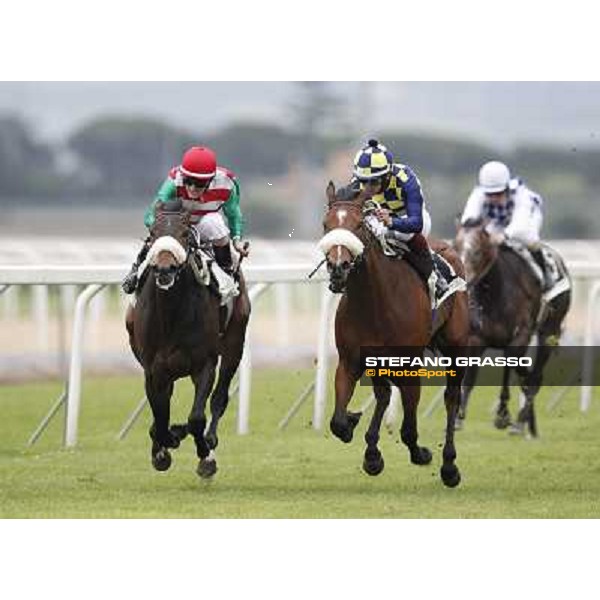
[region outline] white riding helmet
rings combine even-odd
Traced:
[[[508,168],[504,163],[497,161],[489,161],[480,168],[479,175],[479,184],[483,189],[485,193],[493,194],[505,191],[509,185],[510,177],[510,173]]]

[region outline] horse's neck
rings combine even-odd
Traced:
[[[165,291],[160,290],[156,285],[153,278],[149,278],[149,283],[152,287],[152,293],[153,300],[150,305],[153,307],[153,318],[165,324],[180,322],[185,317],[190,300],[189,288],[191,281],[187,268],[178,278],[175,282],[172,289]]]
[[[485,305],[494,306],[500,306],[503,304],[507,290],[505,279],[501,265],[500,256],[499,251],[487,271],[479,281],[476,286],[476,294],[478,301]]]
[[[348,302],[352,305],[357,305],[367,312],[381,306],[380,301],[389,287],[389,278],[386,277],[385,270],[378,261],[381,257],[377,256],[378,250],[375,246],[366,247],[363,262],[353,274],[348,278]]]

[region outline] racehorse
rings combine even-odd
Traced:
[[[230,383],[241,359],[250,306],[243,275],[239,273],[239,294],[235,299],[231,318],[224,335],[219,334],[220,298],[209,282],[208,272],[202,282],[197,281],[200,268],[195,260],[198,243],[187,213],[179,199],[165,204],[150,232],[150,248],[147,260],[148,266],[143,275],[136,301],[127,311],[126,326],[132,351],[144,369],[146,396],[150,404],[154,420],[150,429],[152,464],[157,471],[167,471],[172,463],[169,449],[177,448],[188,432],[193,436],[199,461],[196,473],[205,478],[215,475],[217,467],[214,451],[218,443],[217,426],[227,407]],[[186,424],[170,426],[170,402],[176,379],[191,376],[195,390],[192,408]],[[221,359],[218,381],[210,399],[211,421],[206,433],[205,405],[214,383],[219,355]]]
[[[360,362],[360,346],[411,346],[421,350],[426,346],[433,345],[449,356],[453,356],[457,348],[466,345],[468,336],[468,306],[465,292],[458,292],[440,307],[434,320],[426,285],[417,273],[407,262],[386,256],[363,218],[370,208],[364,192],[348,194],[347,188],[337,196],[334,184],[330,182],[326,190],[328,205],[323,222],[325,234],[319,244],[325,256],[330,277],[330,290],[342,294],[335,318],[335,336],[339,362],[335,374],[335,409],[329,426],[333,434],[345,443],[350,442],[362,413],[349,412],[347,408],[363,369]],[[364,454],[363,469],[370,475],[378,475],[384,469],[384,460],[378,446],[382,418],[390,400],[392,383],[400,389],[404,413],[401,428],[401,439],[409,449],[411,463],[425,466],[433,460],[430,449],[418,445],[417,410],[421,392],[419,380],[408,384],[399,377],[372,377],[376,405],[365,438],[367,446]],[[456,487],[462,478],[455,463],[454,422],[458,411],[463,368],[457,368],[452,376],[448,376],[444,398],[447,415],[443,461],[440,473],[443,483],[449,487]],[[446,246],[446,252],[459,276],[463,271],[454,252]]]
[[[519,377],[525,403],[511,429],[511,433],[525,433],[525,426],[534,438],[538,432],[535,413],[534,400],[541,386],[544,367],[551,355],[552,348],[558,344],[564,320],[569,309],[571,299],[570,282],[565,290],[543,304],[541,284],[521,257],[507,246],[493,243],[485,228],[487,220],[477,219],[459,226],[454,244],[465,267],[470,297],[470,315],[471,333],[469,341],[472,354],[481,356],[487,348],[504,349],[507,356],[519,357],[526,354],[533,333],[538,335],[537,349],[531,370],[524,367],[514,367]],[[505,367],[503,376],[502,387],[494,421],[496,428],[504,429],[512,425],[508,405],[510,394],[510,379],[511,367]],[[475,383],[478,367],[472,366],[467,368],[463,384],[463,392],[457,425],[460,429],[465,418],[470,394]],[[568,272],[561,258],[555,254],[558,270],[568,282]]]

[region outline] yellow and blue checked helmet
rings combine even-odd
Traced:
[[[355,156],[353,166],[353,174],[359,180],[366,180],[378,178],[390,172],[393,162],[393,156],[384,145],[380,144],[377,140],[371,139]]]

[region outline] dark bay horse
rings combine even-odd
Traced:
[[[330,424],[332,433],[345,443],[350,442],[361,414],[346,410],[362,372],[360,361],[360,346],[409,346],[421,349],[431,344],[449,356],[454,355],[454,347],[466,346],[468,335],[468,310],[466,292],[459,292],[450,298],[438,309],[436,319],[432,319],[431,303],[424,282],[407,261],[387,257],[363,219],[368,207],[362,192],[343,200],[336,196],[334,184],[330,182],[327,188],[328,207],[323,221],[325,235],[319,244],[326,257],[332,290],[343,294],[336,313],[335,336],[339,360],[335,375],[335,408]],[[432,461],[430,449],[418,445],[417,410],[421,390],[419,382],[409,385],[399,377],[384,378],[374,377],[373,382],[376,405],[365,438],[367,446],[362,467],[370,475],[378,475],[384,469],[384,461],[378,446],[382,418],[389,403],[392,383],[400,389],[404,413],[400,438],[409,449],[411,463],[424,466]],[[447,417],[443,461],[440,473],[443,483],[450,488],[459,485],[460,473],[455,463],[454,424],[459,405],[463,369],[457,369],[454,376],[448,377],[445,398]],[[462,269],[455,254],[447,247],[446,252],[458,274]]]
[[[542,384],[543,369],[560,337],[563,322],[569,309],[571,298],[570,288],[551,299],[542,307],[542,286],[531,270],[517,253],[505,246],[494,244],[485,229],[487,222],[483,220],[476,220],[459,227],[455,241],[455,246],[464,264],[469,290],[471,335],[469,340],[473,355],[481,356],[487,348],[503,349],[506,356],[520,357],[526,353],[532,336],[537,333],[538,343],[532,368],[515,367],[525,399],[525,403],[511,429],[511,433],[524,433],[525,425],[532,436],[537,436],[537,427],[534,400]],[[511,416],[508,408],[511,367],[505,367],[499,403],[497,407],[494,423],[497,428],[502,429],[511,426]],[[466,415],[469,397],[475,384],[478,367],[468,367],[463,384],[463,393],[457,426],[461,427]],[[560,258],[556,256],[559,268],[568,279],[566,267]]]
[[[217,293],[207,282],[198,283],[198,267],[192,263],[197,245],[196,237],[189,223],[189,216],[178,200],[164,205],[164,209],[158,213],[156,222],[150,232],[151,247],[147,259],[148,265],[134,306],[130,306],[125,320],[132,351],[144,369],[146,396],[150,404],[154,420],[149,432],[152,440],[151,457],[154,468],[162,472],[170,468],[171,462],[170,448],[176,448],[188,433],[193,436],[199,461],[197,472],[202,478],[216,474],[217,466],[213,450],[218,445],[217,426],[228,404],[230,383],[242,356],[246,328],[250,312],[250,306],[243,277],[240,272],[240,293],[235,302],[232,316],[224,335],[219,334],[220,299]],[[193,404],[187,423],[182,425],[170,425],[170,403],[175,380],[190,375],[195,389]],[[207,399],[212,390],[219,356],[221,357],[218,382],[211,396],[211,421],[207,431],[205,412]]]

